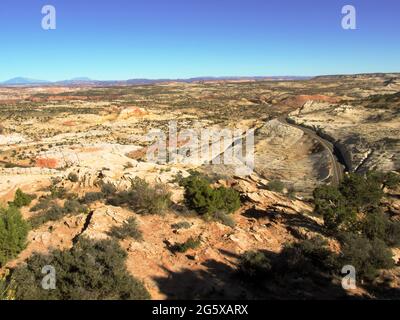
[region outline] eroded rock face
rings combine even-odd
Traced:
[[[308,136],[301,130],[283,123],[276,119],[268,122],[257,132],[256,141],[255,171],[261,176],[271,180],[282,180],[287,187],[291,187],[299,191],[303,194],[310,194],[315,187],[320,183],[329,181],[331,163],[327,152],[319,143]]]
[[[133,106],[126,108],[121,111],[118,117],[118,119],[125,120],[131,118],[142,117],[149,114],[145,109]]]
[[[26,141],[26,138],[19,134],[14,134],[4,135],[0,133],[0,147],[21,143]],[[1,130],[4,131],[4,128]]]
[[[396,109],[391,109],[390,106],[380,109],[357,104],[329,105],[323,103],[309,102],[306,107],[291,113],[289,117],[296,124],[311,128],[319,132],[321,136],[326,138],[333,142],[341,154],[349,171],[358,172],[363,172],[373,169],[388,171],[400,169],[400,116]],[[313,108],[308,108],[311,103]]]

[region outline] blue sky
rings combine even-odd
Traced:
[[[400,1],[396,0],[173,0],[43,0],[0,0],[0,81],[17,76],[24,76],[38,79],[58,80],[84,76],[102,80],[140,78],[183,78],[201,76],[319,75],[327,74],[400,71]],[[57,11],[57,30],[44,31],[41,27],[41,7],[47,4],[54,5]],[[348,3],[357,8],[357,30],[342,30],[341,25],[341,8]]]

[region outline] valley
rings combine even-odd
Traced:
[[[324,217],[316,213],[315,189],[327,186],[339,189],[349,175],[371,172],[390,173],[397,177],[400,171],[400,75],[396,73],[317,77],[309,79],[283,80],[215,80],[211,79],[185,82],[172,81],[148,84],[85,84],[24,86],[10,85],[0,87],[0,200],[5,208],[13,200],[18,190],[34,196],[29,204],[20,208],[23,219],[31,223],[26,247],[6,263],[0,265],[3,273],[24,264],[35,253],[48,254],[55,250],[71,250],[81,238],[98,241],[116,239],[127,258],[125,265],[128,272],[140,281],[153,299],[191,299],[220,298],[224,299],[297,298],[372,298],[386,295],[364,285],[348,293],[340,287],[340,272],[326,285],[317,281],[309,286],[296,285],[297,278],[289,276],[290,287],[285,289],[281,282],[272,282],[270,291],[255,289],[236,277],[238,264],[246,253],[252,251],[264,252],[273,261],[281,259],[287,244],[313,240],[317,236],[326,239],[331,252],[340,255],[340,241],[325,229]],[[188,205],[188,190],[182,181],[193,176],[193,171],[206,176],[212,190],[234,190],[240,205],[234,207],[235,200],[224,200],[224,205],[233,205],[229,215],[214,209],[212,217],[198,213]],[[400,187],[386,188],[379,206],[395,222],[400,220]],[[399,249],[393,248],[393,255],[396,267],[382,273],[396,291],[400,289]],[[140,240],[130,237],[117,238],[111,231],[127,225],[133,217],[140,231]],[[136,182],[142,196],[152,199],[150,207],[162,207],[162,214],[150,214],[130,201],[145,201],[132,189]],[[236,132],[224,140],[218,135],[211,135],[209,140],[200,141],[201,132]],[[191,239],[193,247],[182,253],[179,247]],[[165,137],[166,147],[161,146],[153,132]],[[169,152],[165,159],[149,158],[149,153],[161,157]],[[233,161],[222,161],[233,154]],[[177,135],[169,134],[172,125]]]

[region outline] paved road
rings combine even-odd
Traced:
[[[332,171],[332,178],[333,184],[338,185],[342,179],[344,174],[344,170],[342,164],[338,160],[334,153],[334,147],[332,143],[322,138],[316,134],[313,130],[297,125],[289,123],[285,118],[279,118],[278,120],[282,123],[296,128],[301,130],[312,138],[320,142],[323,147],[328,151],[329,156],[331,160],[333,170]]]

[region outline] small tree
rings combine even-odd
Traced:
[[[240,197],[237,191],[229,188],[221,187],[213,189],[210,185],[208,179],[198,174],[190,174],[192,175],[182,180],[181,183],[185,189],[185,200],[188,207],[202,215],[212,215],[219,211],[226,213],[231,213],[240,208]]]
[[[346,205],[355,209],[358,211],[362,211],[369,207],[377,207],[383,195],[383,192],[381,188],[381,182],[377,179],[375,175],[368,174],[365,176],[358,174],[351,174],[347,175],[341,183],[339,189],[341,194],[345,197],[346,201]]]
[[[381,239],[385,239],[388,226],[390,222],[388,218],[378,209],[376,209],[371,212],[367,213],[361,224],[361,230],[364,235],[370,240]]]
[[[18,188],[16,191],[14,199],[14,201],[9,203],[10,206],[14,206],[18,208],[21,208],[30,204],[35,197],[34,195],[25,194],[22,190]]]
[[[12,206],[6,208],[0,208],[0,267],[4,265],[7,261],[16,257],[26,246],[26,241],[28,233],[28,224],[24,221],[20,212],[16,207]]]
[[[335,186],[322,186],[317,188],[314,192],[315,212],[323,217],[325,226],[329,229],[337,231],[340,229],[347,229],[352,228],[354,223],[356,219],[356,213],[349,205],[348,207],[346,199]]]

